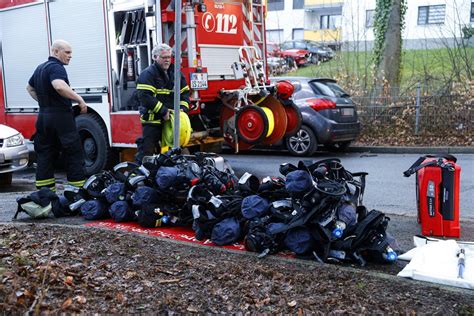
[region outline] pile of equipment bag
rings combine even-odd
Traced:
[[[298,257],[316,260],[320,262],[354,262],[364,266],[367,261],[378,262],[393,262],[397,260],[397,243],[386,231],[390,219],[378,210],[369,210],[362,204],[367,172],[352,173],[345,169],[339,159],[327,159],[319,161],[301,161],[296,165],[285,163],[280,166],[280,176],[260,179],[247,172],[238,179],[229,164],[222,157],[212,153],[198,153],[185,156],[178,147],[160,155],[145,157],[141,166],[131,162],[120,163],[110,171],[104,171],[90,177],[83,188],[68,198],[59,203],[66,211],[52,213],[56,216],[75,215],[78,211],[88,220],[111,218],[116,222],[137,221],[142,227],[149,228],[164,226],[192,226],[197,240],[209,239],[215,244],[221,246],[243,241],[247,250],[256,252],[262,257],[284,251],[291,251]],[[26,197],[18,201],[20,212],[25,204],[32,201]]]

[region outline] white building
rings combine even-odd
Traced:
[[[474,1],[470,0],[408,0],[408,5],[405,17],[405,26],[402,36],[404,43],[404,47],[408,49],[421,49],[451,46],[456,39],[459,41],[463,36],[462,28],[466,26],[472,26],[474,22]],[[346,1],[343,10],[342,34],[341,39],[345,46],[351,47],[358,44],[360,49],[371,48],[374,40],[373,23],[375,11],[376,0],[361,0],[357,1]]]
[[[356,46],[360,50],[371,49],[374,41],[373,24],[376,4],[376,0],[268,0],[267,29],[267,41],[282,42],[286,40],[304,38],[330,43],[341,42],[346,49]],[[452,46],[455,41],[459,41],[463,36],[462,27],[474,27],[474,0],[407,0],[407,11],[405,17],[405,28],[402,34],[405,49],[419,49]]]
[[[267,42],[281,43],[287,40],[298,39],[304,39],[304,0],[268,0],[267,3],[266,34],[267,38]]]

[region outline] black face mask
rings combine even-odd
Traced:
[[[256,176],[246,172],[239,180],[238,183],[238,189],[240,192],[242,196],[246,196],[256,194],[258,191],[260,186],[260,182],[258,178]]]

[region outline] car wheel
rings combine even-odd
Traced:
[[[301,156],[307,156],[311,155],[316,151],[317,147],[317,140],[315,135],[311,128],[306,125],[302,125],[300,130],[293,136],[286,138],[286,144],[287,148],[292,155]]]
[[[310,60],[311,63],[314,64],[318,64],[319,60],[318,55],[314,54],[312,54]]]

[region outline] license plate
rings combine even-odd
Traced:
[[[194,90],[203,90],[208,88],[208,74],[206,73],[190,73],[190,82],[191,86],[190,88]]]
[[[4,154],[0,154],[0,163],[4,163],[5,162],[5,158]]]
[[[352,108],[345,108],[341,109],[341,115],[344,116],[353,116],[354,114],[354,109]]]

